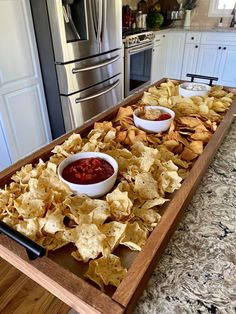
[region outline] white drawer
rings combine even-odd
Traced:
[[[236,32],[235,34],[223,32],[211,32],[207,33],[203,33],[201,39],[201,44],[217,44],[221,45],[223,44],[232,45],[236,45]]]
[[[165,40],[167,36],[167,34],[163,33],[159,33],[161,34],[155,34],[154,42],[154,46],[160,45]]]
[[[187,32],[186,37],[186,43],[200,43],[201,33],[197,32]]]
[[[166,38],[167,34],[163,33],[159,33],[161,34],[155,34],[155,38],[154,41],[159,41],[164,38]]]

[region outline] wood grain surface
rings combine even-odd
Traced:
[[[18,314],[32,313],[43,314],[67,314],[71,308],[46,290],[37,284],[32,280],[28,277],[23,274],[18,270],[2,259],[0,257],[0,313],[5,314],[13,313]]]

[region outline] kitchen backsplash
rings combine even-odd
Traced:
[[[191,26],[199,26],[203,27],[212,26],[217,26],[219,22],[220,17],[208,17],[208,12],[209,8],[210,0],[199,0],[199,3],[196,9],[192,11],[191,20]],[[132,11],[137,9],[137,3],[141,0],[122,0],[122,5],[127,5],[127,4],[131,7]],[[232,17],[224,17],[223,20],[223,26],[225,27],[229,26]],[[178,0],[179,4],[182,1]]]

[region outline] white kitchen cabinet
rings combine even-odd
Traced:
[[[186,38],[186,42],[184,52],[182,71],[181,79],[186,80],[190,78],[185,77],[187,73],[197,74],[209,76],[214,76],[219,78],[219,80],[213,83],[229,86],[236,87],[236,75],[234,69],[236,66],[236,38],[235,34],[229,33],[214,33],[210,32],[208,33],[203,33],[199,35],[199,33],[187,33]],[[205,80],[197,80],[199,81],[206,82]]]
[[[186,33],[184,32],[177,31],[175,32],[169,32],[168,35],[168,41],[166,53],[166,59],[167,57],[166,64],[166,76],[170,78],[179,79],[181,78],[184,51],[185,39]]]
[[[218,77],[221,58],[221,56],[222,46],[213,44],[214,45],[200,45],[198,59],[196,69],[196,74],[204,75],[209,76],[213,76]]]
[[[152,64],[151,81],[152,83],[157,81],[165,77],[166,73],[166,60],[167,40],[167,34],[165,33],[159,33],[161,34],[156,34],[154,43],[153,54]]]
[[[185,46],[184,53],[181,78],[183,80],[189,80],[188,76],[187,78],[186,75],[187,73],[196,74],[197,64],[198,57],[199,51],[199,44],[186,44]]]
[[[1,171],[5,168],[9,166],[10,166],[11,162],[10,156],[8,151],[8,147],[6,142],[5,137],[3,130],[3,125],[1,117],[0,118],[0,171]]]
[[[234,46],[223,46],[221,53],[221,60],[218,74],[220,78],[220,84],[226,86],[236,87],[236,45]]]
[[[1,44],[0,55],[0,116],[3,122],[1,126],[5,141],[9,157],[8,161],[14,162],[49,142],[51,137],[44,92],[39,63],[29,0],[2,0],[0,3],[0,40]],[[0,157],[0,164],[4,163],[2,155]]]

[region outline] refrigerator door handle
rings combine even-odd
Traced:
[[[101,37],[101,41],[103,41],[104,34],[106,30],[107,13],[107,0],[103,0],[102,3],[103,8],[102,9],[102,14],[103,12],[102,19],[102,24]]]
[[[91,70],[99,68],[110,64],[116,61],[120,58],[120,55],[116,55],[116,56],[105,60],[104,62],[99,62],[101,63],[92,66],[81,68],[76,68],[72,69],[72,73],[74,74],[78,74],[77,73]]]
[[[96,3],[97,4],[96,0],[91,0],[91,13],[92,23],[93,25],[96,38],[97,41],[98,37],[98,18],[97,20],[98,15],[97,11],[97,7]]]
[[[91,99],[96,98],[107,93],[113,89],[117,86],[119,85],[120,81],[119,79],[117,80],[112,84],[107,86],[106,88],[102,89],[96,93],[86,97],[82,98],[76,98],[75,101],[77,103],[83,102]]]
[[[98,0],[98,20],[97,35],[97,41],[100,42],[101,40],[102,27],[103,11],[102,12],[103,8],[103,4],[102,0]]]

